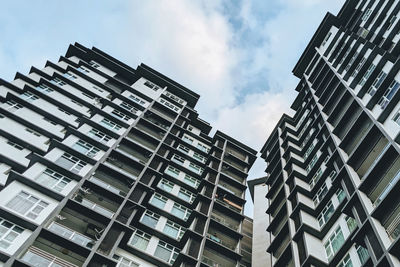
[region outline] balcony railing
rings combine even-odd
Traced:
[[[222,245],[232,250],[236,251],[236,245],[229,242],[214,235],[208,233],[207,236],[207,237],[213,241]]]
[[[227,204],[229,203],[225,202],[225,200],[221,200],[217,198],[216,197],[216,202],[217,202],[226,207],[228,207],[228,208],[237,212],[240,213],[242,212],[242,209],[231,205],[232,204]]]
[[[211,214],[211,218],[228,227],[229,228],[234,230],[237,231],[239,227],[238,225],[235,225],[231,223],[225,219],[221,217],[214,214]]]
[[[78,267],[78,266],[67,261],[57,257],[47,252],[36,247],[30,247],[29,249],[22,258],[23,261],[28,263],[32,265],[33,266],[38,266],[57,267]]]
[[[74,242],[85,247],[90,248],[93,246],[95,241],[88,237],[73,230],[66,227],[65,226],[55,222],[52,222],[48,227],[49,230]]]
[[[222,265],[207,257],[203,255],[202,258],[202,263],[204,263],[208,265],[208,266],[215,267],[222,267]]]
[[[109,218],[112,218],[114,214],[115,213],[103,207],[98,204],[91,201],[87,199],[76,196],[74,199],[79,202],[84,206],[97,212]]]
[[[391,239],[394,240],[400,235],[400,214],[398,214],[389,225],[386,230]]]
[[[124,192],[117,188],[101,180],[100,179],[93,176],[89,178],[90,181],[114,193],[118,194],[122,196],[126,196],[126,192]]]

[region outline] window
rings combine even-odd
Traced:
[[[174,154],[172,158],[171,157],[171,161],[172,161],[180,165],[183,165],[185,163],[185,159],[182,157],[178,155]]]
[[[368,250],[365,248],[361,246],[357,245],[356,244],[356,248],[358,256],[360,260],[361,264],[363,264],[368,260],[369,256]]]
[[[9,208],[20,214],[21,214],[31,219],[36,219],[41,212],[50,204],[24,191],[21,191],[9,201],[5,206]]]
[[[313,201],[315,205],[316,207],[320,201],[321,201],[328,191],[328,189],[326,183],[324,183],[319,189],[316,194],[313,198]]]
[[[64,153],[60,158],[55,161],[55,163],[75,173],[79,173],[82,168],[88,164],[81,160],[80,160],[76,157],[73,156],[68,153],[64,152]]]
[[[130,95],[129,98],[135,102],[143,106],[144,104],[145,106],[146,102],[138,97],[134,95]]]
[[[142,231],[136,229],[134,233],[128,243],[130,245],[140,250],[146,251],[149,241],[151,237],[150,235]]]
[[[106,118],[103,118],[100,122],[101,124],[114,131],[117,131],[121,129],[123,127]]]
[[[385,109],[388,104],[400,87],[400,83],[394,80],[391,84],[389,88],[387,89],[382,97],[378,103],[378,105],[380,105],[382,110]]]
[[[187,143],[189,144],[193,144],[194,139],[193,139],[186,135],[183,135],[182,140]]]
[[[25,128],[26,131],[38,137],[42,136],[41,135],[41,134],[29,128]]]
[[[318,153],[314,155],[314,156],[309,163],[306,168],[307,173],[309,173],[313,168],[317,161],[318,161],[319,157]]]
[[[165,173],[173,177],[177,178],[179,176],[180,170],[178,170],[178,169],[171,166],[168,166],[165,171]]]
[[[63,86],[67,84],[67,83],[60,79],[56,77],[57,78],[53,78],[50,82],[59,86]]]
[[[179,103],[180,104],[184,104],[185,102],[185,101],[169,92],[166,92],[165,95],[171,99]]]
[[[78,77],[70,72],[66,72],[68,73],[64,73],[63,76],[67,78],[67,79],[74,80],[78,78]]]
[[[323,173],[324,172],[322,168],[320,167],[316,172],[309,182],[310,188],[313,188],[319,180],[321,177]]]
[[[306,160],[309,156],[315,147],[315,145],[316,141],[315,143],[313,142],[309,147],[304,154],[304,160]]]
[[[41,84],[35,88],[38,91],[43,92],[41,93],[47,94],[53,92],[54,90],[48,86],[44,84]]]
[[[67,184],[71,182],[71,179],[68,178],[46,167],[45,171],[35,178],[34,180],[40,184],[46,187],[54,190],[58,192],[60,192],[64,189]]]
[[[371,86],[368,90],[367,93],[371,95],[372,97],[376,92],[377,90],[383,82],[387,75],[388,74],[382,71],[381,71],[378,76],[375,80]]]
[[[23,108],[23,105],[20,104],[13,100],[10,100],[5,103],[9,106],[4,108],[10,112],[13,112],[19,109]]]
[[[201,163],[205,163],[206,162],[206,158],[200,154],[196,152],[194,152],[193,157],[195,159],[201,162]]]
[[[9,145],[19,150],[23,150],[24,148],[24,147],[13,142],[8,140],[7,143]]]
[[[197,144],[197,148],[204,152],[208,153],[210,149],[209,147],[203,144],[199,143]]]
[[[159,219],[160,219],[160,216],[155,213],[148,210],[147,209],[141,220],[141,224],[142,223],[154,229],[155,228],[157,224]]]
[[[360,52],[355,52],[350,60],[348,64],[345,68],[345,71],[348,71],[350,68],[352,64],[353,64],[359,53]]]
[[[180,240],[184,234],[186,230],[186,229],[179,225],[169,220],[168,220],[164,227],[163,232],[167,235],[175,239]]]
[[[365,11],[361,19],[363,21],[369,20],[368,19],[370,16],[372,12],[372,10],[373,9],[369,8],[366,10]]]
[[[189,175],[185,174],[185,176],[183,182],[197,189],[198,185],[199,187],[200,182],[199,180]]]
[[[171,245],[167,244],[167,243],[160,240],[155,251],[154,256],[162,260],[171,264],[173,264],[177,257],[179,253],[179,250]]]
[[[138,110],[138,109],[131,105],[123,101],[123,103],[122,101],[119,105],[123,108],[133,113],[134,114],[136,114]]]
[[[191,162],[189,164],[189,169],[190,169],[194,172],[200,175],[203,173],[204,169],[197,165]]]
[[[340,226],[332,233],[332,234],[324,245],[327,257],[329,261],[333,258],[334,254],[340,249],[343,244],[345,240],[341,229]]]
[[[105,92],[104,91],[104,90],[99,88],[99,87],[93,85],[92,88],[101,93]]]
[[[374,70],[376,66],[373,64],[371,64],[368,69],[364,74],[362,78],[359,83],[359,85],[363,86],[366,82]]]
[[[177,150],[178,150],[187,154],[189,153],[190,149],[185,146],[181,144],[179,144],[177,148]]]
[[[115,109],[111,112],[111,115],[117,118],[123,120],[128,121],[132,118],[130,117],[124,113]]]
[[[40,98],[34,94],[30,92],[25,92],[21,94],[20,93],[20,98],[25,100],[26,101],[31,102]]]
[[[183,188],[180,188],[179,192],[178,193],[178,197],[187,202],[192,203],[194,200],[196,196],[194,196],[196,195],[187,190]]]
[[[113,259],[117,260],[117,267],[138,267],[141,266],[137,263],[127,258],[120,256],[116,254],[114,256],[113,254]]]
[[[155,193],[153,197],[150,201],[150,204],[159,208],[162,209],[164,208],[166,203],[168,199],[165,197],[157,193]]]
[[[45,117],[43,117],[43,121],[44,120],[53,125],[59,125],[57,123]]]
[[[387,31],[389,31],[393,25],[397,18],[397,16],[395,15],[393,16],[392,16],[387,27]]]
[[[66,114],[67,115],[71,115],[71,113],[64,110],[65,109],[59,108],[58,109],[58,110]]]
[[[105,144],[113,138],[100,131],[94,128],[92,128],[87,134],[94,139],[100,142]]]
[[[349,254],[347,254],[339,263],[337,266],[338,267],[353,267],[353,263],[352,262]]]
[[[153,90],[156,91],[159,89],[160,89],[160,87],[149,81],[145,81],[144,85]]]
[[[175,202],[171,211],[171,215],[172,214],[177,217],[181,219],[186,221],[189,217],[191,213],[190,210],[183,206],[179,204],[176,203]]]
[[[346,217],[346,221],[349,231],[352,232],[357,228],[357,223],[355,219],[351,217],[347,216]]]
[[[330,31],[327,36],[325,38],[322,44],[322,46],[326,46],[325,45],[328,41],[330,38],[332,34]]]
[[[160,103],[172,110],[176,112],[179,112],[180,110],[180,108],[179,108],[173,104],[169,102],[162,98],[160,98]]]
[[[2,218],[0,218],[0,249],[7,249],[13,242],[24,230],[24,229]]]
[[[86,73],[90,73],[90,69],[89,71],[86,67],[82,66],[80,66],[76,69],[79,71],[86,74]]]
[[[358,73],[364,64],[366,60],[366,59],[364,56],[360,61],[358,65],[357,65],[355,69],[351,75],[351,77],[355,77]]]
[[[97,155],[97,153],[101,150],[89,143],[80,139],[71,147],[74,149],[83,154],[88,156],[88,157],[92,158]]]
[[[333,214],[335,210],[334,206],[333,205],[332,200],[329,200],[329,201],[322,211],[321,212],[317,218],[319,223],[320,228],[321,227],[330,219]]]
[[[335,194],[337,197],[339,203],[341,203],[346,197],[345,193],[340,187],[336,192]]]
[[[94,68],[96,68],[96,69],[100,67],[100,65],[93,61],[90,61],[88,64]]]
[[[163,178],[158,184],[158,187],[163,190],[167,192],[171,192],[174,186],[174,183],[171,182]]]

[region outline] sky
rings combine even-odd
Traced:
[[[60,56],[65,54],[69,44],[78,42],[88,47],[94,46],[133,67],[144,63],[201,95],[196,109],[202,118],[218,129],[259,151],[283,113],[293,114],[289,107],[296,95],[294,90],[299,80],[290,73],[327,11],[337,14],[343,4],[344,0],[200,0],[89,0],[85,1],[75,0],[64,1],[58,0],[15,0],[3,2],[0,18],[0,77],[6,80],[12,80],[16,72],[28,73],[31,66],[42,68],[47,60],[57,62]],[[249,179],[261,177],[266,166],[261,160],[257,160],[249,175]],[[252,206],[247,204],[245,214],[252,216]],[[246,199],[251,204],[251,197],[247,194]]]

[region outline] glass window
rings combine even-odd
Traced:
[[[186,135],[183,135],[182,140],[187,143],[189,144],[193,144],[194,139],[193,139]]]
[[[13,147],[19,150],[23,150],[24,148],[24,147],[11,141],[7,140],[7,142],[6,142],[8,145]]]
[[[149,241],[151,237],[150,235],[142,231],[136,229],[134,233],[128,243],[130,245],[140,250],[146,251]]]
[[[0,218],[0,249],[7,249],[13,242],[24,230],[24,229],[2,218]]]
[[[197,165],[191,162],[190,161],[189,168],[190,169],[194,172],[199,174],[200,176],[203,173],[204,169]]]
[[[168,220],[164,227],[163,232],[167,235],[175,239],[180,240],[181,238],[184,234],[186,230],[186,229],[179,225],[169,220]]]
[[[31,102],[40,98],[34,94],[30,92],[25,92],[21,94],[20,93],[20,98],[21,98],[29,102]]]
[[[189,175],[185,174],[183,182],[184,182],[189,185],[195,188],[197,188],[199,186],[200,182],[199,180]]]
[[[164,100],[166,99],[160,98],[160,103],[172,110],[176,112],[179,112],[180,110],[180,108],[179,108],[173,104],[168,101]]]
[[[79,173],[82,168],[88,164],[83,161],[78,159],[78,158],[71,155],[70,154],[65,152],[60,158],[55,161],[55,163],[75,173]]]
[[[181,144],[180,143],[177,149],[178,150],[187,154],[189,153],[190,149],[185,146]]]
[[[333,214],[335,210],[335,209],[331,200],[330,200],[321,212],[319,216],[317,217],[319,224],[320,228],[321,227],[330,219]]]
[[[124,113],[115,109],[111,112],[111,115],[117,118],[123,120],[128,121],[132,118],[130,117]]]
[[[126,110],[127,110],[133,113],[134,114],[136,114],[138,110],[138,109],[131,105],[123,101],[123,103],[122,101],[119,105]]]
[[[67,78],[67,79],[74,80],[78,78],[77,76],[70,72],[66,72],[68,73],[64,73],[63,76]]]
[[[394,80],[391,84],[389,88],[387,89],[382,97],[378,103],[381,107],[381,109],[385,109],[388,104],[400,87],[400,83]]]
[[[360,260],[361,264],[363,264],[367,261],[369,257],[369,253],[367,249],[361,246],[357,245],[355,246],[358,248],[356,248],[358,256]]]
[[[19,109],[23,108],[23,105],[16,102],[17,101],[12,100],[8,100],[6,103],[7,107],[5,107],[6,110],[12,113],[13,112],[14,112]]]
[[[117,267],[138,267],[141,266],[137,263],[129,259],[119,255],[115,254],[113,257],[113,259],[117,260]]]
[[[5,206],[31,219],[36,219],[41,212],[42,211],[50,204],[24,191],[21,191],[9,201]]]
[[[63,86],[67,84],[67,83],[60,79],[56,77],[57,78],[53,78],[50,82],[59,86]]]
[[[181,219],[186,221],[189,217],[191,213],[187,208],[183,206],[176,203],[175,202],[171,211],[172,214]]]
[[[118,124],[106,118],[103,118],[100,122],[101,124],[107,128],[112,129],[110,130],[117,131],[119,130],[123,127]]]
[[[46,187],[54,190],[58,192],[61,192],[70,181],[72,180],[46,167],[45,171],[35,178],[34,180],[40,184]]]
[[[150,201],[151,204],[161,209],[163,209],[164,208],[167,201],[167,198],[157,193],[156,193]]]
[[[334,254],[340,249],[343,244],[345,240],[341,229],[340,226],[332,233],[332,234],[324,245],[326,253],[327,256],[329,261],[333,258]]]
[[[182,199],[187,202],[192,203],[194,201],[195,197],[195,195],[189,191],[183,188],[180,188],[179,192],[178,193],[178,197]]]
[[[141,220],[142,223],[154,229],[156,226],[160,217],[160,216],[155,213],[152,212],[148,210],[147,209]]]
[[[160,87],[149,81],[145,81],[144,84],[146,86],[155,91],[158,91],[156,90],[160,89]]]
[[[144,105],[147,103],[138,97],[133,95],[130,95],[129,98],[135,102],[143,106]]]
[[[203,163],[207,162],[206,161],[206,158],[202,155],[196,152],[194,152],[193,157],[195,159]]]
[[[180,165],[183,165],[185,161],[185,160],[184,158],[180,156],[175,154],[171,159],[171,161],[172,161]]]
[[[172,264],[175,260],[179,253],[179,250],[171,245],[167,244],[166,242],[160,241],[159,241],[158,245],[155,251],[154,256],[162,260]]]
[[[347,254],[337,266],[338,267],[353,267],[353,263],[352,262],[349,254]]]
[[[357,223],[355,219],[351,217],[347,216],[346,217],[346,221],[349,231],[352,232],[357,228]]]
[[[26,131],[38,137],[42,136],[41,135],[41,134],[29,128],[25,128]]]
[[[44,84],[41,84],[35,88],[37,90],[45,94],[47,94],[53,92],[54,90],[48,86]]]
[[[94,128],[93,128],[86,134],[91,137],[97,141],[98,141],[105,144],[113,138],[100,131]]]
[[[165,171],[165,173],[173,177],[177,178],[179,176],[180,170],[178,170],[178,169],[171,166],[168,166]]]
[[[159,181],[158,187],[167,192],[171,192],[174,186],[174,183],[171,182],[163,178],[160,182]]]
[[[89,143],[80,139],[71,147],[74,149],[87,156],[92,158],[97,155],[97,153],[101,150]]]
[[[210,149],[209,147],[203,144],[199,143],[197,144],[197,148],[204,152],[208,153]]]

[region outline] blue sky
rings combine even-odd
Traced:
[[[70,43],[78,42],[89,47],[95,46],[134,67],[143,62],[200,94],[201,98],[197,107],[201,117],[219,129],[258,150],[263,144],[283,112],[290,113],[289,107],[295,96],[294,88],[298,81],[290,72],[327,11],[336,14],[345,0],[214,0],[210,1],[174,0],[119,0],[107,1],[97,0],[81,1],[75,0],[29,1],[16,0],[3,2],[0,18],[0,78],[12,80],[16,71],[27,73],[32,65],[41,68],[47,60],[56,62],[65,52]],[[263,175],[264,164],[258,161],[249,178],[256,178]]]

